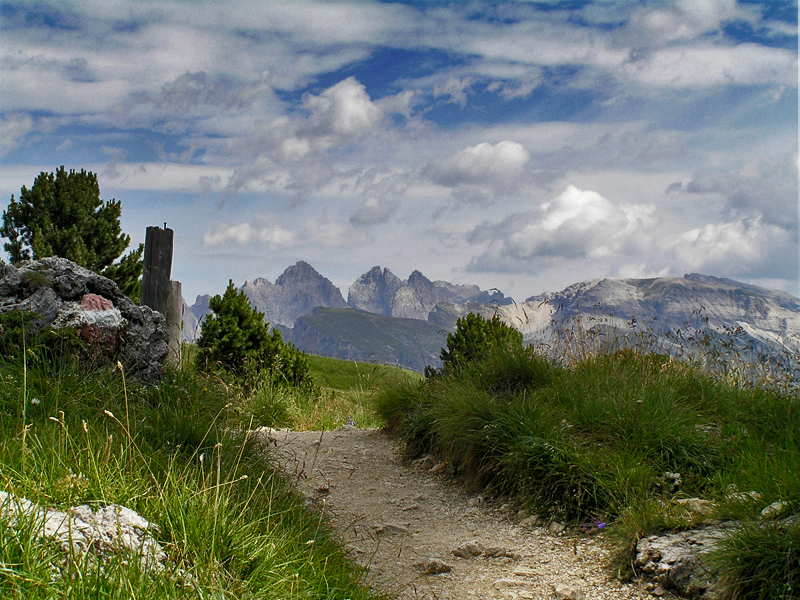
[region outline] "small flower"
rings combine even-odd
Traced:
[[[30,404],[33,406],[38,406],[40,403],[41,402],[39,398],[33,398],[30,400]]]

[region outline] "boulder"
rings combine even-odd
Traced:
[[[634,563],[635,569],[646,578],[655,582],[666,590],[672,590],[685,597],[711,600],[717,597],[713,579],[705,559],[731,531],[737,525],[732,522],[726,522],[716,525],[710,525],[691,530],[661,535],[649,536],[638,541]]]
[[[121,292],[113,281],[86,269],[64,258],[49,257],[35,261],[26,261],[17,266],[0,263],[0,313],[18,310],[36,312],[41,318],[37,327],[73,328],[88,347],[93,356],[121,362],[127,375],[146,383],[158,383],[162,375],[162,364],[168,352],[168,330],[164,316],[146,306],[137,306]]]

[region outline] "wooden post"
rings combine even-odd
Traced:
[[[166,222],[164,228],[154,227],[147,227],[145,243],[141,296],[140,304],[148,306],[166,316],[169,293],[173,248],[173,230],[166,227]]]
[[[166,318],[169,331],[169,352],[167,358],[169,364],[176,368],[180,368],[181,362],[182,326],[183,308],[182,287],[180,282],[175,281],[171,281],[168,302]]]

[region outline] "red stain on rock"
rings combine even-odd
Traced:
[[[77,330],[78,337],[87,344],[89,352],[93,359],[97,359],[101,357],[112,360],[121,346],[122,339],[119,331],[113,329],[100,327],[91,324],[84,326]]]
[[[110,310],[114,308],[113,303],[107,299],[95,294],[86,294],[81,301],[80,305],[83,310],[90,311],[99,311]]]

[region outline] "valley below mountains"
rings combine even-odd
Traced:
[[[272,283],[263,278],[248,280],[240,288],[271,325],[281,331],[284,338],[305,352],[346,359],[393,364],[421,372],[426,365],[441,367],[439,353],[458,318],[470,312],[489,317],[495,315],[522,332],[526,343],[551,348],[556,337],[587,335],[593,343],[645,338],[661,351],[669,352],[702,339],[706,342],[717,340],[760,352],[780,350],[800,352],[800,300],[790,294],[740,282],[701,274],[643,279],[597,279],[576,283],[558,292],[547,292],[518,303],[498,290],[483,291],[474,285],[462,285],[430,280],[417,270],[403,280],[386,268],[375,266],[356,280],[348,289],[347,302],[338,287],[303,260],[288,268]],[[209,295],[201,295],[191,307],[184,303],[184,340],[191,342],[199,337],[202,320],[209,314]]]

